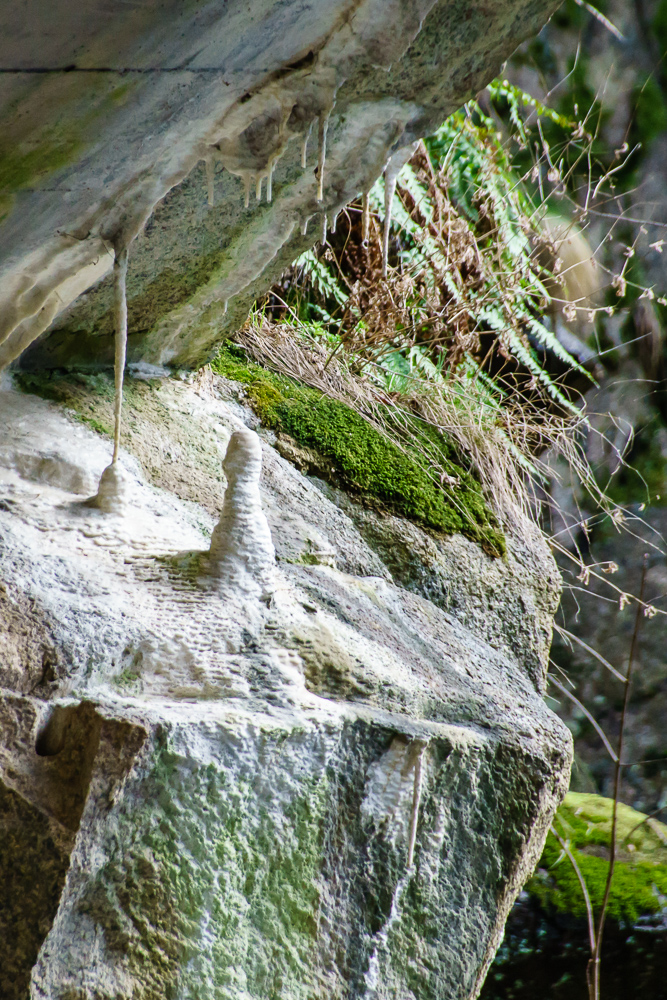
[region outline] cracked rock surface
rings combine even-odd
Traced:
[[[127,405],[126,502],[111,513],[87,505],[111,453],[111,442],[50,402],[17,391],[7,375],[0,389],[0,707],[0,995],[8,1000],[164,1000],[245,1000],[333,998],[467,1000],[476,996],[501,936],[507,912],[538,858],[554,810],[568,785],[571,745],[568,731],[541,699],[551,618],[558,600],[558,577],[545,545],[534,531],[508,540],[508,556],[494,560],[462,537],[436,538],[401,519],[366,510],[290,466],[223,378],[164,379],[145,395],[151,405]],[[241,487],[226,504],[223,460],[232,434],[240,444],[226,466]],[[224,510],[235,541],[211,546],[211,535]],[[236,552],[244,572],[212,572],[212,556],[222,551],[228,567]],[[259,491],[277,560],[254,507],[261,449]],[[250,496],[244,523],[233,512]]]

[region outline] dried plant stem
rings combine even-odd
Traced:
[[[624,734],[632,675],[641,625],[648,557],[645,553],[643,563],[639,601],[637,607],[634,627],[625,679],[625,686],[615,764],[612,824],[610,846],[610,859],[604,895],[595,936],[595,943],[587,971],[587,976],[591,1000],[600,1000],[600,968],[602,939],[616,859],[617,833],[617,811],[620,788]]]
[[[624,844],[629,842],[634,833],[644,825],[649,824],[654,818],[667,809],[667,806],[662,806],[647,816],[646,816],[630,830],[630,831],[623,839],[622,843]]]
[[[590,950],[592,956],[596,951],[596,935],[592,905],[586,884],[577,862],[566,841],[560,836],[552,825],[550,829],[557,841],[568,858],[579,881],[582,891],[586,907]],[[591,994],[591,984],[589,980],[589,994]]]

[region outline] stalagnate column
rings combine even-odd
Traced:
[[[102,474],[96,496],[89,501],[90,505],[109,513],[121,513],[129,499],[131,477],[118,463],[122,417],[123,385],[127,345],[127,303],[126,282],[128,262],[128,248],[124,247],[116,252],[114,263],[114,310],[115,332],[115,354],[114,437],[112,461]]]

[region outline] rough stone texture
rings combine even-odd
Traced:
[[[121,453],[131,492],[125,509],[111,514],[85,505],[110,457],[111,443],[47,401],[15,391],[7,377],[0,393],[0,577],[16,650],[29,682],[15,665],[4,673],[0,738],[0,855],[2,890],[10,892],[10,935],[0,937],[0,966],[12,982],[7,997],[46,1000],[340,998],[466,1000],[477,995],[514,898],[539,857],[550,818],[568,783],[570,735],[541,699],[549,615],[558,599],[557,574],[540,536],[508,537],[508,561],[494,560],[459,539],[437,542],[411,525],[374,513],[373,530],[281,458],[225,380],[204,375],[187,383],[170,380],[128,394],[128,441],[138,454]],[[205,570],[211,534],[225,494],[220,468],[229,437],[248,421],[263,436],[261,493],[278,557],[272,594],[225,590]],[[440,592],[427,593],[429,575],[388,556],[392,531],[397,545],[436,553]],[[152,485],[142,474],[164,475],[163,454],[179,439],[185,471],[171,480],[172,491]],[[38,677],[42,647],[56,664]],[[209,510],[191,499],[200,486]]]
[[[320,238],[325,221],[376,180],[391,154],[427,134],[493,77],[518,43],[540,28],[557,3],[550,0],[371,0],[234,4],[151,2],[136,7],[58,0],[45,8],[32,0],[25,7],[8,6],[0,16],[0,66],[18,70],[0,77],[0,367],[16,358],[47,328],[52,332],[24,355],[23,364],[35,366],[109,363],[113,359],[110,273],[114,252],[132,240],[128,278],[130,359],[184,366],[206,359],[226,328],[234,328],[255,297],[301,252]],[[272,202],[243,204],[244,181],[267,180],[275,165]],[[319,123],[328,122],[323,176],[318,166]],[[301,168],[301,145],[311,129],[306,170]],[[74,66],[77,71],[31,74],[22,71]],[[214,204],[210,206],[205,160],[211,163]]]

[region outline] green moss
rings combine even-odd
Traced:
[[[431,479],[424,469],[349,407],[293,380],[270,372],[251,362],[236,348],[226,344],[212,364],[214,371],[228,378],[245,384],[251,405],[266,427],[287,434],[304,447],[314,449],[324,458],[331,473],[347,489],[379,502],[382,506],[438,532],[447,533],[459,532],[479,543],[492,555],[502,555],[505,550],[504,538],[473,477],[454,460],[452,450],[440,436],[425,437],[427,432],[420,430],[429,449],[436,449],[449,475],[458,478],[459,486],[443,490]]]
[[[82,146],[79,136],[75,132],[60,138],[52,136],[42,140],[32,149],[0,147],[0,194],[11,193],[34,184],[37,180],[64,167],[76,157]]]
[[[167,744],[160,749],[139,782],[132,803],[119,818],[119,829],[108,837],[106,863],[88,885],[78,907],[100,926],[106,945],[133,976],[133,999],[160,1000],[186,995],[205,1000],[232,1000],[239,997],[308,999],[314,995],[311,970],[318,960],[317,937],[324,844],[324,817],[330,790],[325,775],[307,777],[285,804],[281,827],[274,805],[257,805],[257,779],[251,775],[245,779],[227,770],[230,760],[206,764],[186,759]],[[271,737],[267,736],[266,753],[277,751]]]
[[[63,96],[59,112],[60,118],[41,127],[35,125],[29,106],[17,105],[14,109],[19,124],[14,127],[20,130],[23,120],[31,123],[30,129],[23,128],[23,135],[11,131],[0,139],[0,218],[7,214],[13,203],[12,195],[21,190],[39,185],[44,179],[76,161],[93,137],[91,131],[100,119],[105,120],[112,111],[126,103],[136,86],[136,82],[113,83],[110,90],[101,78],[88,87],[85,99],[75,91]],[[49,97],[45,95],[44,100],[49,102]]]
[[[608,912],[610,918],[620,923],[634,924],[640,916],[658,912],[661,908],[659,895],[667,896],[667,827],[654,821],[638,826],[646,816],[620,803],[618,810],[617,858],[611,889]],[[609,865],[608,857],[611,832],[612,800],[591,794],[569,792],[558,812],[554,826],[569,845],[585,881],[594,911],[598,914],[602,903]],[[585,901],[576,873],[554,836],[549,833],[537,874],[526,884],[526,890],[546,908],[554,909],[582,919],[586,914]]]
[[[74,418],[104,436],[113,436],[113,427],[99,419],[96,403],[100,399],[108,403],[113,400],[114,390],[113,380],[108,375],[78,373],[42,372],[19,372],[14,374],[14,384],[24,392],[34,394],[68,408]],[[132,392],[132,387],[126,385],[125,393]]]

